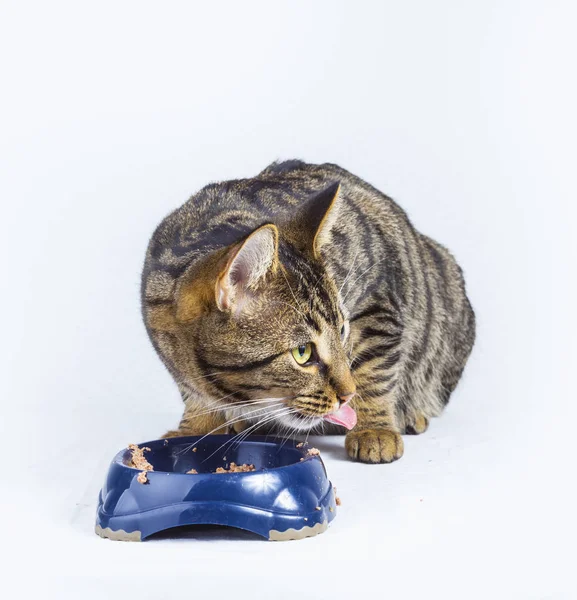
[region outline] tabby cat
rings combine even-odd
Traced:
[[[446,248],[415,230],[404,211],[391,199],[351,173],[333,164],[313,165],[293,160],[271,165],[254,178],[209,184],[166,218],[154,232],[147,251],[142,280],[142,312],[152,343],[179,387],[186,407],[179,427],[165,436],[236,432],[240,437],[261,430],[346,432],[345,447],[350,458],[369,463],[389,463],[403,455],[402,434],[424,433],[432,417],[439,416],[460,378],[475,338],[475,316],[466,295],[461,269]]]

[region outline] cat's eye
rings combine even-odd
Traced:
[[[312,343],[306,343],[308,344],[298,346],[292,349],[291,353],[296,362],[300,365],[304,365],[306,363],[311,359],[313,352],[313,347]]]

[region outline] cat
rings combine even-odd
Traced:
[[[475,316],[467,296],[461,269],[447,249],[414,229],[406,214],[393,200],[342,168],[332,164],[315,165],[293,160],[272,164],[254,178],[209,184],[160,222],[149,244],[143,269],[141,298],[144,322],[153,345],[179,387],[185,405],[179,429],[167,432],[166,437],[236,431],[240,437],[263,429],[344,433],[347,456],[366,463],[389,463],[403,456],[403,434],[420,434],[426,430],[432,417],[440,416],[460,378],[475,339]]]

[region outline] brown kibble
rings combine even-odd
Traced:
[[[245,472],[251,472],[256,470],[255,466],[251,464],[246,464],[238,465],[232,461],[227,469],[220,467],[216,469],[215,473],[222,473]]]
[[[194,447],[192,450],[192,452],[197,452],[197,447]]]
[[[144,471],[154,471],[153,467],[144,456],[144,451],[150,451],[150,448],[146,447],[140,448],[135,444],[129,444],[128,447],[131,451],[131,466]]]
[[[337,506],[340,506],[342,503],[340,498],[339,497],[335,497],[335,501]]]
[[[198,470],[197,472],[194,468],[186,472],[188,474],[198,474]]]
[[[314,448],[311,448],[307,450],[307,454],[310,456],[316,456],[320,455],[320,451],[318,449]]]
[[[137,477],[137,481],[141,484],[145,484],[148,483],[147,472],[146,470],[140,472]]]

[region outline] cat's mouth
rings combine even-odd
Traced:
[[[293,426],[299,426],[303,429],[311,429],[320,424],[324,421],[342,426],[350,430],[357,424],[357,416],[355,411],[348,403],[342,405],[338,410],[324,415],[314,416],[299,412],[294,412],[288,417],[292,422]]]

